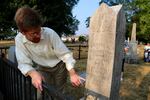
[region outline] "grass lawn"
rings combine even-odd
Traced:
[[[143,60],[143,56],[144,48],[143,50],[144,46],[143,45],[139,45],[137,50],[139,58],[139,64],[125,64],[124,80],[121,83],[120,92],[121,100],[150,100],[149,95],[150,97],[150,63],[145,63]]]
[[[140,61],[139,64],[129,64],[125,63],[125,70],[123,78],[123,81],[121,81],[120,92],[120,96],[121,100],[150,100],[150,63],[146,63],[143,61],[143,57],[144,47],[143,45],[139,45],[137,51],[139,58]],[[72,95],[76,97],[77,100],[83,96],[84,94],[84,86],[79,87],[77,88],[73,88],[68,82],[68,89]],[[76,70],[79,72],[85,71],[86,69],[87,59],[80,59],[82,60],[77,60],[76,66]],[[82,55],[84,55],[83,53]]]
[[[146,100],[150,100],[150,98],[148,99],[148,96],[150,96],[150,63],[145,63],[141,61],[140,64],[126,64],[125,67],[124,79],[121,84],[120,92],[121,100]]]
[[[10,41],[4,40],[0,40],[0,46],[10,46],[15,44],[14,40]]]

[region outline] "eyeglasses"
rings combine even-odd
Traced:
[[[41,27],[36,27],[38,28],[32,28],[28,31],[24,32],[26,36],[28,36],[32,37],[32,38],[41,36]]]

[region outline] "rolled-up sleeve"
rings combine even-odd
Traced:
[[[72,53],[67,53],[69,54],[65,54],[65,55],[60,57],[60,59],[66,63],[66,67],[68,71],[72,69],[72,67],[73,69],[76,61],[73,59]]]
[[[29,56],[27,51],[23,44],[24,43],[20,43],[22,42],[16,39],[15,38],[16,49],[15,50],[16,54],[15,52],[18,64],[18,68],[22,73],[23,74],[26,76],[29,71],[33,70],[35,69],[31,66],[33,65],[32,61]]]
[[[26,76],[27,76],[27,73],[32,70],[36,70],[28,64],[19,63],[18,67],[19,69],[22,73],[23,74]]]
[[[74,58],[73,59],[73,54],[66,46],[62,41],[55,31],[53,31],[51,36],[50,39],[55,53],[57,57],[63,61],[66,65],[66,67],[68,71],[72,69],[73,67],[74,69],[75,62],[76,62]]]

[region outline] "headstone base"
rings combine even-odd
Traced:
[[[132,64],[135,64],[139,63],[137,52],[137,41],[133,42],[135,41],[131,41],[129,44],[129,52],[126,57],[125,62]]]
[[[138,59],[126,59],[126,61],[124,62],[131,64],[139,64],[139,63]]]

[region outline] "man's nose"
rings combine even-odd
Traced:
[[[34,36],[38,38],[39,37],[42,35],[39,33],[35,33]]]

